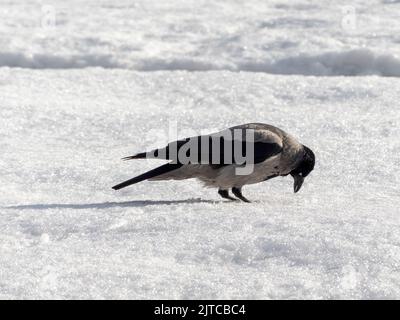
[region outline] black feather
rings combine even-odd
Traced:
[[[138,159],[142,159],[146,158],[146,152],[142,152],[132,156],[128,156],[121,159],[125,161],[127,160]]]
[[[183,165],[181,164],[176,164],[168,163],[161,166],[151,170],[145,173],[116,185],[112,187],[112,189],[117,190],[121,189],[130,185],[155,177],[160,175],[177,169],[181,167]]]
[[[145,152],[122,159],[125,160],[151,158],[170,160],[174,163],[181,163],[178,158],[178,154],[184,146],[188,147],[185,156],[191,160],[187,163],[196,164],[210,164],[213,168],[217,168],[231,164],[237,163],[235,157],[237,148],[240,148],[242,157],[249,159],[252,158],[255,164],[262,162],[271,157],[281,152],[283,148],[278,144],[258,141],[252,143],[251,149],[253,149],[254,154],[250,157],[249,150],[247,150],[248,145],[248,141],[242,141],[238,145],[234,140],[221,137],[203,137],[199,136],[169,143],[165,148],[157,149],[147,153]],[[227,150],[229,153],[225,154]]]

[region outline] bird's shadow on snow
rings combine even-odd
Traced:
[[[185,204],[208,203],[212,204],[214,203],[218,203],[219,201],[204,200],[199,198],[192,198],[194,199],[178,200],[140,200],[120,202],[106,202],[98,203],[76,204],[64,204],[60,203],[46,204],[31,204],[10,206],[2,207],[4,209],[16,209],[20,210],[27,209],[34,210],[57,209],[67,208],[68,209],[104,209],[118,207],[141,207],[157,205],[164,205]]]

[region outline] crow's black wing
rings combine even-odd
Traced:
[[[209,164],[218,167],[230,164],[235,164],[252,163],[256,164],[264,161],[278,154],[282,151],[282,141],[277,135],[267,130],[255,130],[252,136],[247,136],[245,131],[249,129],[242,129],[238,133],[232,134],[232,130],[226,130],[216,134],[193,137],[180,140],[170,143],[166,147],[146,152],[141,153],[128,157],[124,160],[146,158],[153,158],[169,160],[173,163],[188,164]]]

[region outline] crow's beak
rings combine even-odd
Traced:
[[[296,193],[300,190],[302,185],[304,181],[304,177],[303,177],[299,175],[293,175],[294,181],[294,193]]]

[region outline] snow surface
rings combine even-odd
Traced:
[[[51,1],[56,13],[56,27],[44,28],[40,21],[45,1],[1,1],[0,8],[0,144],[2,152],[0,159],[0,298],[10,299],[19,298],[218,298],[293,299],[350,298],[357,299],[400,298],[399,168],[400,164],[400,83],[399,36],[394,31],[400,27],[397,14],[400,3],[393,1],[354,1],[358,24],[356,30],[345,30],[341,24],[342,4],[311,1],[246,1],[118,1]],[[253,203],[233,203],[222,200],[213,189],[205,189],[196,181],[146,182],[115,192],[110,186],[161,164],[156,160],[121,162],[119,158],[166,143],[170,123],[177,123],[179,137],[218,130],[245,122],[267,122],[285,129],[315,151],[318,163],[298,194],[293,194],[291,177],[287,177],[245,187],[243,192]]]
[[[71,68],[94,67],[133,69],[142,71],[175,70],[203,71],[207,70],[256,71],[278,74],[333,75],[354,75],[373,74],[400,77],[400,34],[399,3],[395,1],[323,1],[290,0],[285,1],[239,0],[214,1],[208,0],[168,0],[164,1],[148,0],[135,1],[125,0],[114,1],[110,0],[55,0],[48,2],[36,0],[16,0],[0,3],[0,17],[2,24],[0,31],[0,66],[31,68]]]

